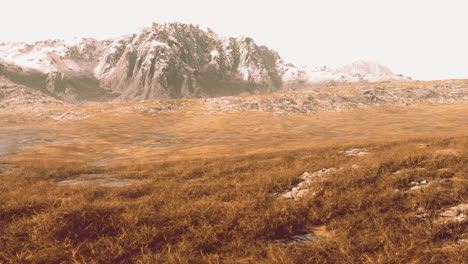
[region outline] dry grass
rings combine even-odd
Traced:
[[[202,115],[201,104],[186,102],[180,112],[151,114],[141,112],[121,113],[119,109],[137,106],[155,106],[156,100],[147,102],[62,108],[57,106],[56,111],[78,111],[93,115],[88,119],[58,122],[26,113],[0,113],[0,128],[13,131],[23,138],[22,130],[41,141],[6,157],[0,158],[0,168],[4,163],[13,169],[0,175],[0,263],[292,263],[463,263],[468,257],[468,247],[453,244],[468,233],[466,224],[434,224],[442,209],[468,202],[468,149],[466,105],[419,105],[402,108],[371,108],[347,112],[281,116],[258,112],[215,115]],[[303,171],[311,172],[330,167],[345,168],[313,186],[316,196],[310,195],[299,201],[279,200],[273,194],[296,186]],[[56,183],[83,174],[112,174],[119,178],[136,180],[134,184],[120,187],[88,186],[65,186]],[[293,235],[317,230],[328,239],[303,247],[286,247],[274,241]],[[434,183],[421,191],[407,192],[409,182],[422,179]],[[350,157],[337,153],[351,147],[363,148],[371,154],[361,157]],[[414,215],[419,206],[425,208],[430,217],[421,220]],[[95,166],[89,162],[109,158],[108,164]],[[400,169],[426,168],[399,174],[392,174]],[[352,165],[360,165],[359,169],[351,169]]]
[[[462,233],[467,232],[467,226],[462,224],[436,225],[432,223],[440,209],[468,201],[467,153],[468,139],[464,137],[402,141],[384,144],[360,145],[372,153],[364,157],[347,157],[336,153],[348,147],[341,145],[231,157],[181,160],[172,162],[149,162],[106,169],[123,177],[142,180],[133,186],[114,188],[98,187],[60,187],[55,182],[78,174],[103,172],[104,169],[89,167],[85,163],[50,162],[28,159],[15,164],[16,169],[2,176],[0,184],[0,262],[9,263],[463,263],[468,255],[467,247],[446,247],[447,243],[457,240]],[[319,196],[306,198],[296,202],[275,199],[271,194],[291,187],[298,182],[298,176],[305,171],[315,171],[324,167],[349,167],[354,164],[360,165],[361,169],[345,170],[331,176],[318,186]],[[325,224],[331,236],[328,240],[305,247],[284,247],[272,242],[289,235],[308,231]],[[442,177],[456,178],[448,190],[431,186],[419,192],[410,193],[394,190],[401,188],[416,178],[424,178],[434,182]],[[431,211],[431,217],[426,220],[417,219],[413,214],[419,206]],[[393,175],[398,169],[425,167],[423,172]],[[435,150],[454,149],[459,155],[435,155]],[[449,176],[436,173],[439,168],[451,168],[453,172]],[[423,149],[420,144],[428,144]]]
[[[27,114],[0,115],[0,127],[20,131],[24,129],[41,132],[34,133],[40,138],[46,139],[50,142],[36,144],[34,148],[21,152],[18,158],[23,160],[26,156],[34,159],[39,155],[51,160],[91,161],[104,158],[112,159],[109,163],[118,164],[129,162],[168,160],[222,156],[236,154],[249,154],[296,149],[302,147],[362,141],[366,143],[370,141],[402,140],[406,138],[462,135],[468,131],[467,112],[467,104],[456,105],[422,105],[407,107],[370,108],[346,112],[329,112],[306,115],[277,116],[271,113],[253,112],[216,115],[205,115],[196,110],[197,105],[188,105],[193,112],[148,114],[139,112],[131,113],[122,113],[115,111],[123,105],[110,105],[73,108],[69,110],[90,113],[97,110],[103,110],[86,119],[59,122],[48,119],[40,119]],[[136,106],[153,104],[151,102],[127,104]],[[68,140],[54,141],[58,138],[71,138]]]

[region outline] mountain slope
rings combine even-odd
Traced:
[[[134,34],[111,40],[100,40],[86,38],[74,43],[57,40],[40,41],[32,44],[22,43],[0,43],[0,75],[14,82],[37,90],[67,102],[96,101],[132,101],[159,98],[197,98],[247,94],[255,94],[302,88],[311,85],[326,86],[345,83],[396,81],[407,80],[407,78],[393,73],[384,66],[369,63],[353,64],[338,69],[299,67],[284,62],[277,52],[256,44],[253,39],[247,37],[235,38],[222,38],[209,29],[202,29],[198,26],[178,23],[154,24]]]
[[[282,62],[278,54],[265,47],[257,46],[252,39],[248,38],[234,39],[236,38],[222,39],[218,38],[213,32],[201,30],[198,26],[174,23],[161,25],[155,24],[151,27],[144,29],[137,34],[126,36],[113,42],[104,53],[100,62],[94,71],[104,86],[121,94],[121,99],[127,100],[159,98],[204,97],[239,94],[243,92],[265,92],[279,90],[282,85],[281,81],[282,77],[278,69]]]

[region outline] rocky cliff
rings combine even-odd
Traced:
[[[209,30],[205,31],[195,26],[175,23],[162,25],[156,24],[143,30],[137,34],[126,36],[118,40],[113,41],[104,52],[101,59],[94,72],[104,87],[120,94],[120,98],[124,100],[137,100],[155,98],[172,98],[209,97],[225,95],[236,95],[244,92],[251,93],[266,92],[279,90],[282,86],[282,73],[279,69],[283,62],[277,53],[265,47],[256,45],[252,38],[220,38],[213,32]]]

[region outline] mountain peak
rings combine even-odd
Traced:
[[[18,83],[49,93],[59,98],[73,101],[80,100],[108,100],[115,97],[121,101],[129,101],[156,98],[206,97],[230,95],[263,93],[307,87],[313,85],[325,86],[350,83],[407,80],[403,76],[393,74],[389,68],[373,62],[359,61],[334,69],[327,67],[307,67],[299,68],[282,60],[278,53],[264,46],[257,45],[252,37],[220,37],[211,29],[196,25],[177,23],[154,23],[133,34],[123,36],[115,39],[99,40],[92,38],[83,38],[72,41],[56,40],[38,41],[34,43],[0,43],[0,74]]]

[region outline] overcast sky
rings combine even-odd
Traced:
[[[32,41],[53,38],[69,39],[87,36],[102,38],[116,37],[124,34],[133,33],[145,26],[149,26],[153,22],[169,22],[176,21],[197,24],[209,27],[223,36],[235,36],[244,35],[253,37],[257,42],[278,51],[284,59],[297,65],[329,65],[334,67],[361,59],[379,62],[389,66],[394,72],[409,75],[416,79],[426,80],[433,79],[468,78],[468,0],[279,0],[86,0],[0,0],[0,41]]]

